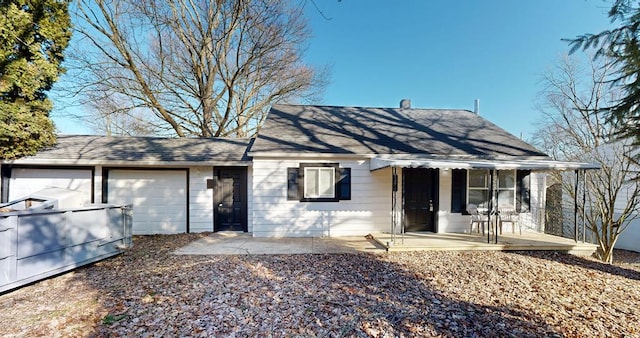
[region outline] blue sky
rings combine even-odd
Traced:
[[[402,98],[412,99],[412,107],[473,109],[474,99],[479,99],[481,115],[514,134],[528,139],[541,117],[535,108],[535,98],[542,88],[540,80],[544,72],[568,52],[569,47],[561,38],[572,38],[580,34],[598,32],[610,26],[606,13],[611,3],[600,0],[455,0],[404,0],[400,1],[380,0],[315,0],[317,7],[330,21],[322,17],[311,1],[307,0],[306,9],[313,35],[310,41],[306,59],[312,64],[332,66],[331,80],[320,103],[330,105],[396,107]],[[62,118],[62,109],[58,106],[52,115],[59,130],[64,134],[90,132],[76,121]]]

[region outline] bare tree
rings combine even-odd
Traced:
[[[586,225],[598,244],[597,254],[604,262],[612,262],[614,245],[619,237],[638,215],[640,208],[640,182],[632,180],[637,167],[628,156],[628,146],[624,141],[612,140],[613,125],[607,121],[601,108],[607,106],[618,98],[621,92],[605,83],[605,79],[610,75],[611,67],[605,60],[592,61],[583,69],[577,60],[567,57],[552,70],[547,73],[544,78],[545,89],[539,99],[539,107],[545,118],[535,135],[535,141],[540,148],[557,160],[577,160],[598,163],[602,169],[585,172],[586,203],[582,203],[582,196],[575,196],[575,179],[570,174],[556,179],[563,181],[563,194],[573,200],[577,198],[580,213],[584,212]]]
[[[98,116],[112,123],[125,115],[145,132],[183,137],[249,136],[255,134],[266,116],[268,109],[274,102],[312,99],[322,90],[325,83],[326,71],[315,69],[303,63],[302,56],[310,33],[302,12],[303,6],[282,0],[77,0],[75,10],[77,22],[75,27],[80,39],[72,56],[76,66],[76,79],[81,85],[76,89],[99,112]]]

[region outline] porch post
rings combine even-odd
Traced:
[[[397,174],[396,167],[391,167],[392,175],[392,192],[391,196],[392,204],[392,213],[391,218],[392,222],[391,227],[391,242],[395,242],[396,236],[398,219],[397,218]]]
[[[495,203],[495,218],[496,226],[494,227],[495,235],[495,243],[496,245],[498,241],[498,237],[499,215],[499,171],[498,171],[494,169],[496,179],[495,180],[496,190],[494,191]]]
[[[490,177],[488,196],[487,220],[488,229],[487,230],[487,242],[489,245],[490,241],[491,216],[493,203],[493,179],[494,171],[493,169],[489,171],[490,175],[489,179]],[[497,242],[497,237],[496,240]]]
[[[583,180],[583,200],[582,221],[582,226],[583,230],[582,237],[582,243],[586,242],[586,170],[583,170],[583,176],[582,174]]]
[[[578,194],[579,174],[579,170],[575,169],[575,176],[574,197],[574,241],[577,242],[578,240],[578,225],[577,221],[578,217],[577,218],[578,212]]]

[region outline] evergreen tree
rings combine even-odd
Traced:
[[[640,145],[640,40],[640,8],[635,0],[615,0],[608,14],[612,22],[620,22],[620,26],[614,29],[606,30],[596,34],[586,34],[569,41],[573,52],[579,49],[587,50],[593,48],[597,50],[596,57],[605,56],[611,61],[611,65],[617,70],[612,77],[607,80],[612,86],[620,86],[623,90],[623,97],[607,107],[602,107],[601,111],[607,114],[608,122],[612,122],[615,128],[614,136],[623,139],[630,139],[637,150]]]
[[[0,159],[10,159],[33,154],[39,149],[55,144],[55,128],[48,115],[53,105],[46,95],[62,71],[63,51],[67,46],[71,36],[71,24],[68,12],[68,0],[0,0]]]

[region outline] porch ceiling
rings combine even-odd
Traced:
[[[569,170],[600,169],[599,165],[592,163],[555,161],[546,157],[542,158],[503,158],[487,159],[469,158],[465,159],[457,158],[399,158],[375,157],[370,159],[370,172],[388,167],[413,168],[456,169],[490,169],[505,170],[514,169],[537,170]]]

